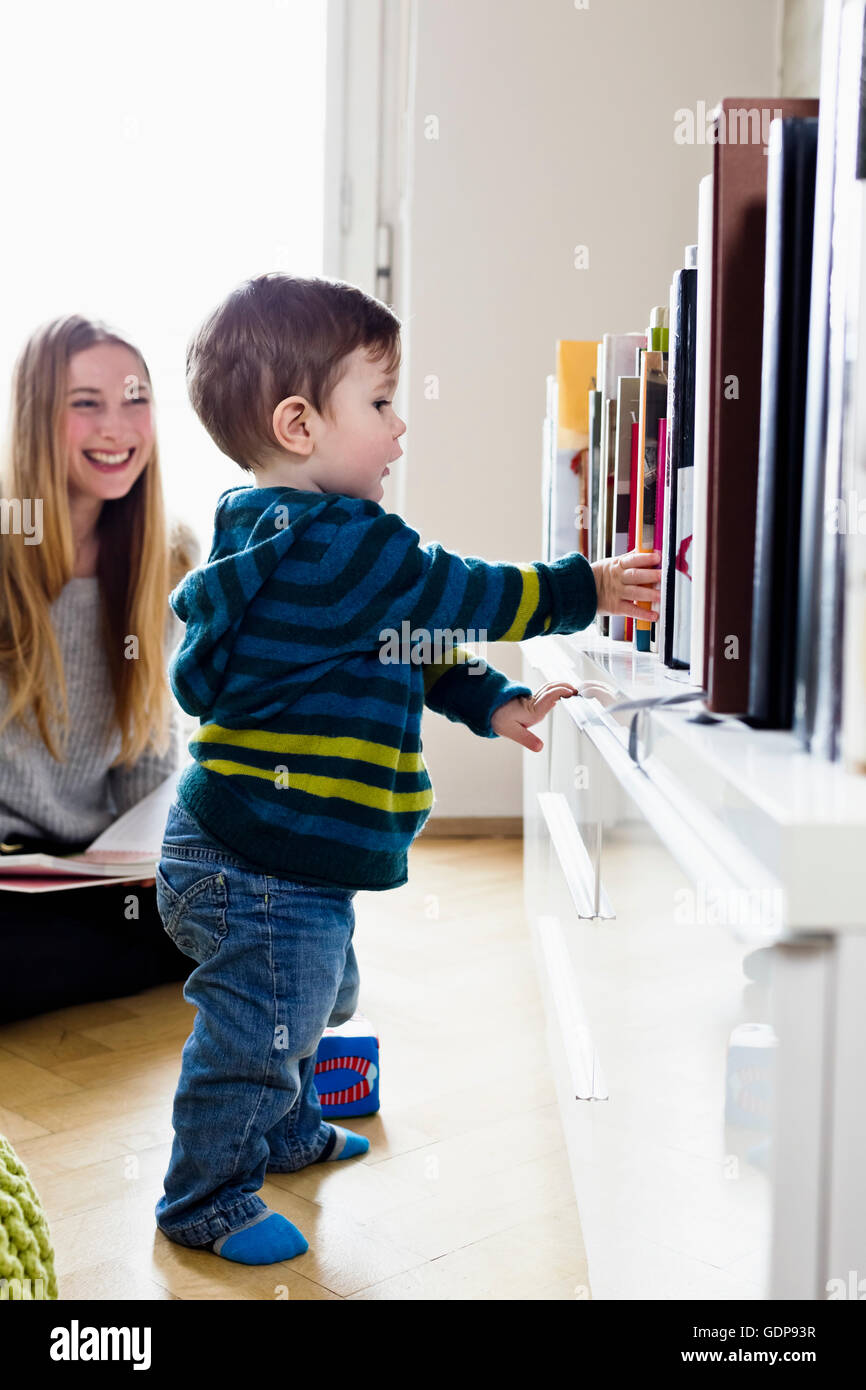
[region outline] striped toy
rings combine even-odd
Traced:
[[[320,1040],[316,1056],[315,1081],[324,1117],[335,1118],[365,1115],[379,1110],[379,1040],[367,1018],[357,1012],[349,1021],[334,1028],[326,1028]]]

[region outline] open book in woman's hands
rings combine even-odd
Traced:
[[[159,857],[169,808],[174,799],[179,771],[175,772],[98,836],[85,851],[75,854],[58,856],[42,853],[0,854],[0,891],[39,892],[94,885],[98,883],[139,881],[153,876],[155,864]]]

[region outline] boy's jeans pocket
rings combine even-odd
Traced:
[[[202,964],[213,958],[229,929],[226,918],[227,891],[225,874],[218,872],[208,872],[206,866],[197,861],[170,857],[164,853],[155,870],[157,904],[164,929],[180,951]]]

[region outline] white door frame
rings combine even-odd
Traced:
[[[398,414],[407,420],[411,341],[408,304],[411,185],[411,151],[414,99],[416,0],[327,0],[325,176],[323,259],[324,276],[354,283],[390,306],[403,323],[402,372],[394,403]],[[386,491],[382,503],[400,513],[405,500],[406,468],[404,464]],[[409,447],[403,445],[408,465]]]
[[[327,0],[325,187],[323,262],[325,276],[344,279],[385,300],[399,315],[404,281],[404,230],[410,169],[407,159],[415,0]]]

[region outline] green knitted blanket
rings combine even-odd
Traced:
[[[47,1221],[36,1192],[25,1168],[6,1139],[0,1134],[0,1299],[57,1299],[58,1295],[54,1264],[54,1254]]]

